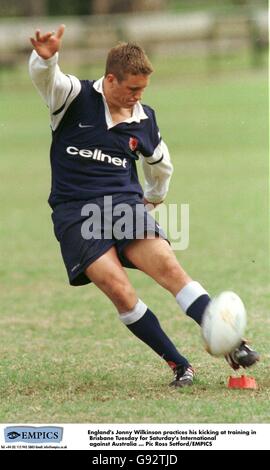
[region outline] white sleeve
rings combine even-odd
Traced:
[[[32,81],[49,108],[51,117],[51,125],[53,130],[55,130],[63,117],[68,107],[79,93],[81,89],[81,83],[76,77],[62,73],[58,65],[58,53],[46,60],[40,57],[34,49],[31,55],[29,62],[29,71]]]
[[[173,169],[168,148],[164,141],[162,139],[156,148],[153,155],[150,157],[145,157],[140,153],[140,157],[144,174],[145,181],[144,196],[149,202],[156,203],[160,202],[164,200],[168,192],[170,179],[172,175]]]

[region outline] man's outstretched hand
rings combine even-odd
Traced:
[[[32,44],[38,55],[44,59],[48,59],[54,55],[60,48],[61,44],[61,40],[66,26],[62,24],[59,28],[56,33],[48,32],[43,35],[40,34],[40,30],[36,30],[35,34],[35,38],[29,38]]]

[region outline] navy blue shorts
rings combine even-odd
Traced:
[[[84,273],[85,269],[113,246],[116,248],[120,262],[125,267],[137,269],[125,256],[123,252],[128,243],[135,239],[146,238],[148,233],[166,239],[165,233],[145,208],[142,200],[139,195],[118,193],[111,196],[100,197],[89,201],[77,201],[60,204],[54,210],[52,214],[55,235],[60,244],[62,256],[65,263],[70,285],[77,286],[86,284],[92,281]]]

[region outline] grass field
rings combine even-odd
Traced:
[[[200,281],[212,295],[231,288],[241,295],[248,309],[247,336],[261,353],[261,362],[251,372],[258,382],[259,390],[227,390],[226,383],[231,371],[223,359],[214,359],[205,352],[198,327],[179,310],[173,298],[143,274],[129,270],[129,275],[139,295],[159,317],[164,328],[184,354],[188,356],[197,373],[195,385],[188,389],[172,390],[167,387],[172,375],[161,359],[136,339],[119,321],[112,305],[94,286],[79,288],[69,288],[57,243],[53,235],[47,198],[50,182],[48,151],[50,134],[46,108],[24,74],[4,74],[0,83],[1,195],[0,199],[1,221],[0,235],[1,251],[1,296],[0,389],[1,393],[0,422],[29,422],[148,423],[270,423],[269,337],[270,333],[269,306],[268,206],[267,81],[265,69],[256,71],[240,67],[209,76],[201,70],[188,70],[181,62],[155,64],[157,72],[144,100],[156,109],[162,134],[170,148],[175,170],[167,202],[190,203],[190,244],[188,250],[176,252],[180,261],[193,278]],[[70,68],[67,72],[76,73]]]

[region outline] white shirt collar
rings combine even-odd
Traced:
[[[93,86],[97,92],[101,94],[103,98],[105,109],[105,116],[108,129],[112,128],[116,125],[113,121],[111,115],[105,96],[103,92],[103,81],[104,77],[102,77],[96,81],[95,82]],[[121,122],[130,123],[135,122],[139,123],[140,121],[144,119],[148,119],[148,116],[146,115],[140,102],[138,102],[134,105],[132,115],[131,117],[124,120]]]

